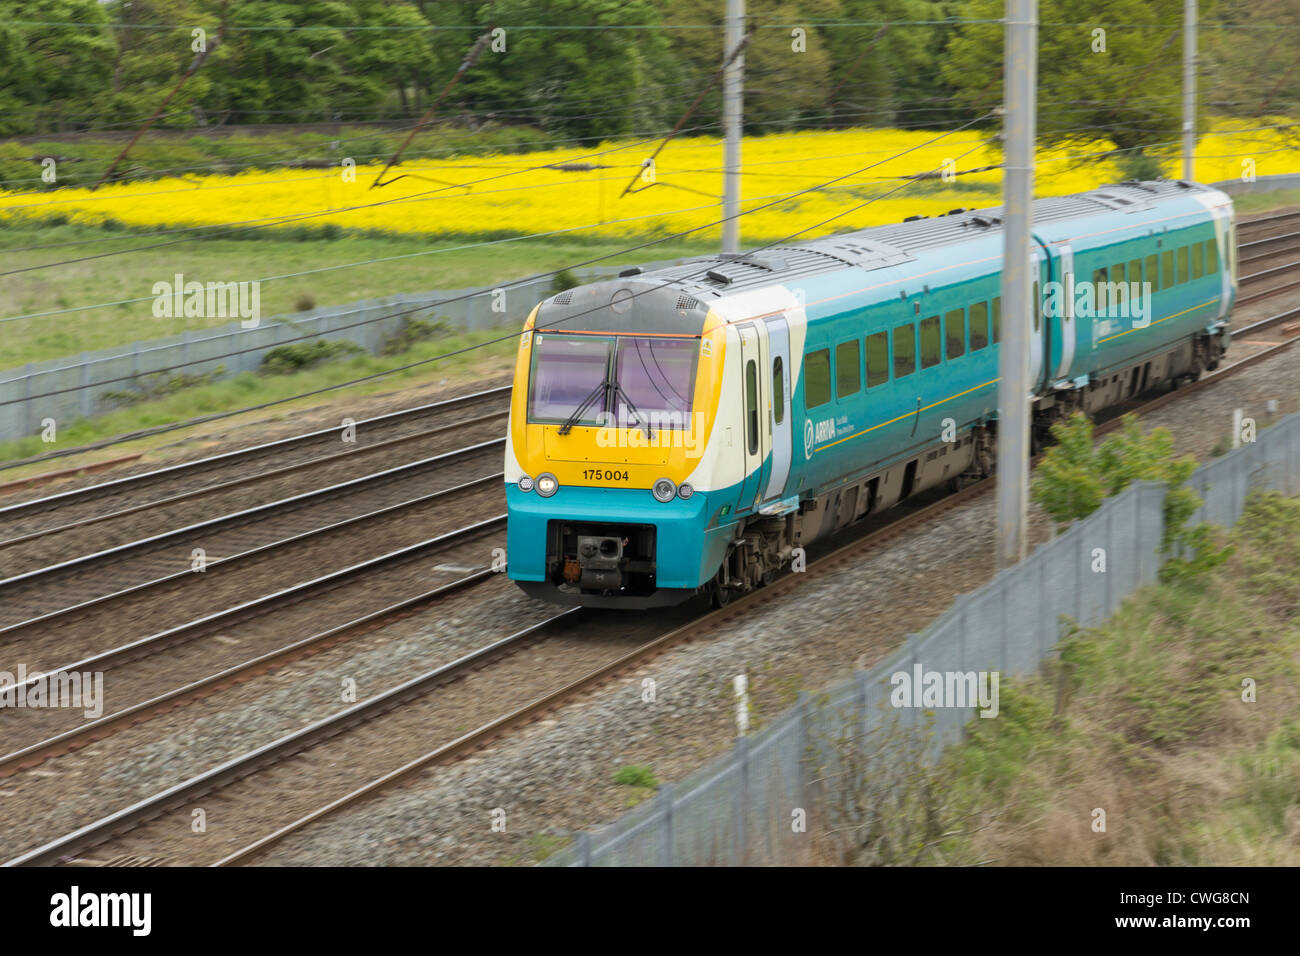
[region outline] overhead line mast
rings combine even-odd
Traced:
[[[997,492],[998,514],[997,562],[1000,569],[1016,565],[1026,556],[1030,437],[1030,342],[1033,305],[1031,287],[1032,207],[1036,126],[1037,41],[1037,0],[1006,0],[1004,75],[1004,257],[1002,275],[1002,300],[1003,306],[999,374],[997,448]]]
[[[1196,76],[1197,58],[1198,9],[1196,0],[1184,0],[1183,87],[1183,179],[1190,182],[1195,180],[1196,112],[1197,80]]]
[[[724,182],[724,218],[721,250],[723,254],[738,254],[740,245],[741,136],[742,132],[744,53],[741,47],[745,14],[745,0],[727,0],[724,51],[740,51],[725,65],[723,79]]]

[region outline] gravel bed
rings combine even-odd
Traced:
[[[342,700],[342,680],[354,680],[359,701],[557,613],[554,607],[532,600],[502,577],[444,598],[432,607],[376,630],[356,635],[341,644],[114,735],[0,782],[0,832],[6,832],[7,858],[187,778],[350,706]]]
[[[104,715],[114,714],[175,689],[278,650],[465,577],[467,573],[490,567],[492,548],[504,546],[503,530],[489,530],[463,541],[358,574],[328,589],[318,589],[290,604],[280,603],[256,616],[211,622],[194,629],[188,641],[143,658],[112,666],[104,675],[102,708]],[[81,727],[84,717],[78,709],[0,709],[0,737],[7,754]],[[72,663],[73,658],[29,661],[29,672]]]

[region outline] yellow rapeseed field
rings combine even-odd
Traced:
[[[331,224],[349,230],[465,237],[555,234],[620,238],[660,237],[692,230],[695,238],[715,238],[719,232],[722,148],[718,138],[673,140],[659,155],[652,174],[641,166],[656,144],[609,143],[594,149],[563,149],[519,155],[502,154],[405,163],[388,174],[402,177],[378,189],[369,189],[379,167],[257,171],[233,175],[204,175],[35,194],[0,192],[0,216],[61,217],[91,225],[113,220],[132,228],[173,227],[245,223],[316,227]],[[743,144],[744,240],[771,241],[794,235],[808,236],[896,221],[908,216],[997,203],[1002,174],[996,169],[959,176],[953,181],[902,178],[948,168],[960,173],[999,163],[1001,153],[974,130],[953,133],[877,129],[779,134],[749,138]],[[1211,181],[1240,177],[1243,158],[1253,158],[1257,175],[1300,171],[1300,161],[1277,131],[1233,132],[1234,128],[1286,122],[1220,123],[1198,144],[1198,179]],[[1122,178],[1111,161],[1097,158],[1112,146],[1102,140],[1089,146],[1039,151],[1036,194],[1055,195],[1079,191]],[[1180,165],[1171,159],[1165,174],[1178,175]]]

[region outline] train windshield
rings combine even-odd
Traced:
[[[599,425],[613,420],[620,428],[647,425],[652,429],[689,429],[698,354],[698,339],[645,336],[594,336],[557,333],[536,333],[534,341],[529,398],[529,420],[536,422],[565,422],[576,414],[575,424]]]

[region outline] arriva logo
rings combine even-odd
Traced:
[[[814,445],[835,438],[837,428],[835,420],[831,419],[824,420],[814,423],[810,419],[805,421],[804,432],[805,457],[810,460]]]

